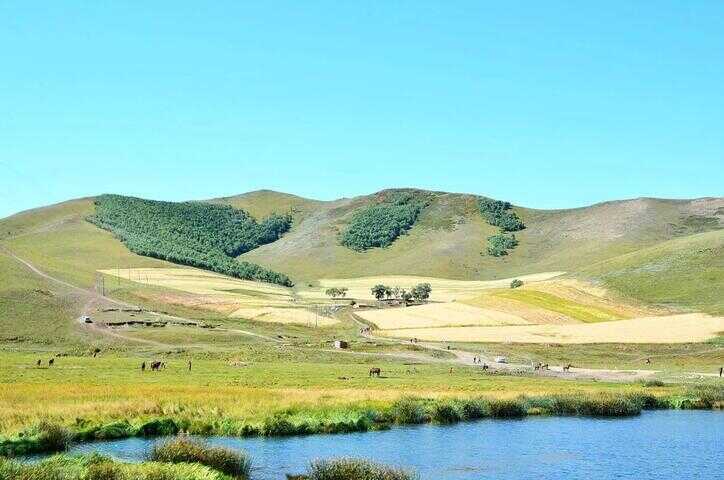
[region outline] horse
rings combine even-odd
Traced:
[[[36,366],[40,367],[42,364],[42,360],[40,359],[38,359],[36,365]]]
[[[159,361],[155,361],[151,363],[151,370],[153,371],[157,371],[161,368],[162,364],[163,363]]]
[[[489,369],[489,365],[488,367],[487,363],[483,363],[482,368],[485,371]]]
[[[570,363],[565,366],[564,365],[562,369],[564,372],[568,372],[572,366]]]
[[[52,357],[50,360],[49,358],[48,364],[49,366],[53,366],[54,362],[54,360]]]
[[[370,377],[375,376],[379,378],[381,374],[381,369],[378,367],[374,367],[369,370],[369,375]]]

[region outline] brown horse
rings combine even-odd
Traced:
[[[157,371],[161,368],[162,364],[162,362],[160,361],[155,361],[151,363],[151,370],[153,371]]]
[[[379,378],[381,374],[381,369],[378,367],[374,367],[369,370],[369,375],[370,377],[375,376]]]

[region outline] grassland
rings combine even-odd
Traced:
[[[82,438],[105,435],[112,424],[126,434],[151,431],[151,425],[170,425],[194,433],[238,435],[272,433],[278,428],[289,428],[292,433],[303,427],[309,431],[333,431],[337,428],[355,428],[361,418],[384,424],[383,415],[404,397],[446,400],[484,397],[489,400],[570,396],[586,402],[594,398],[645,394],[675,399],[698,398],[694,388],[680,385],[645,387],[641,385],[598,382],[575,382],[552,378],[510,377],[491,375],[473,367],[457,367],[451,372],[448,364],[423,364],[409,365],[381,357],[369,357],[362,363],[353,363],[341,354],[327,362],[285,360],[277,358],[271,361],[194,358],[192,372],[187,369],[187,356],[183,354],[166,354],[168,368],[160,372],[141,372],[139,366],[144,357],[58,357],[52,368],[36,368],[34,355],[3,353],[0,357],[4,367],[0,374],[0,435],[15,439],[14,434],[42,422],[61,424]],[[383,368],[382,378],[369,377],[367,361]],[[706,401],[720,402],[724,394],[712,386]],[[287,420],[279,425],[279,418]]]

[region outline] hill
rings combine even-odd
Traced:
[[[293,214],[292,228],[279,239],[242,254],[236,258],[288,276],[299,286],[317,285],[324,279],[404,274],[460,280],[491,280],[552,271],[565,271],[568,275],[598,282],[620,294],[644,302],[721,313],[722,253],[724,198],[707,198],[692,200],[669,200],[646,198],[608,202],[582,208],[563,210],[538,210],[514,206],[510,210],[520,218],[526,228],[515,233],[518,245],[506,255],[498,258],[486,254],[486,239],[500,231],[481,215],[475,195],[403,189],[332,201],[319,201],[271,191],[258,191],[231,197],[212,199],[209,203],[243,209],[259,221],[274,214]],[[124,268],[173,267],[169,262],[132,253],[115,236],[86,221],[95,211],[93,199],[80,199],[22,213],[0,220],[0,243],[52,275],[84,288],[94,287],[98,271]],[[410,227],[387,247],[356,251],[341,245],[340,239],[357,213],[399,193],[425,195],[425,205]],[[28,282],[28,273],[3,263],[0,276],[18,286]]]

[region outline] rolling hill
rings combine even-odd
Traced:
[[[478,208],[479,197],[474,195],[404,189],[330,201],[319,201],[271,191],[259,191],[207,201],[242,209],[260,221],[272,214],[293,214],[292,228],[279,239],[239,255],[236,259],[287,275],[300,287],[317,286],[329,279],[403,274],[457,280],[490,280],[555,271],[567,271],[567,276],[593,281],[632,301],[723,315],[724,267],[722,219],[724,215],[724,198],[706,198],[691,200],[670,200],[646,198],[608,202],[582,208],[562,210],[538,210],[514,206],[513,210],[527,227],[515,234],[520,244],[506,256],[494,257],[485,254],[486,238],[500,231],[486,222]],[[0,220],[0,246],[35,264],[48,274],[83,288],[93,288],[100,270],[176,266],[168,262],[134,254],[111,233],[95,226],[86,219],[95,213],[93,198],[85,198],[24,212]],[[39,321],[55,325],[55,335],[68,335],[68,327],[56,319],[81,310],[84,302],[71,292],[53,291],[44,282],[6,255],[0,255],[0,298],[3,313],[0,320],[4,338],[37,335]],[[339,238],[360,211],[399,193],[424,194],[427,201],[412,227],[387,247],[356,251],[341,245]],[[118,295],[134,300],[147,293],[150,287],[137,284],[118,289]]]

